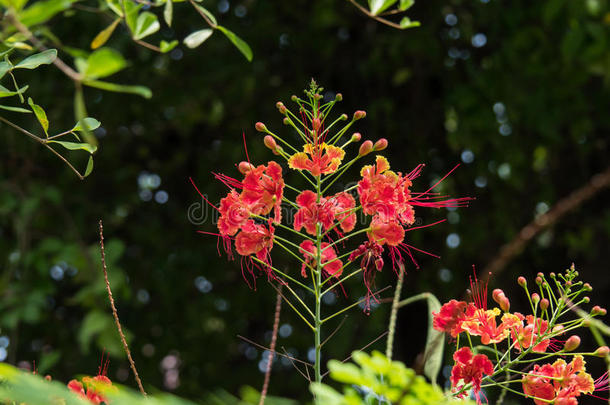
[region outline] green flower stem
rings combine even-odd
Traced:
[[[322,236],[324,237],[330,232],[337,227],[346,220],[349,216],[350,215],[346,215],[341,221],[339,221],[332,226],[327,230],[324,232]],[[358,212],[361,208],[361,206],[359,206],[354,208],[341,212],[336,215],[338,215],[346,213],[354,213]]]
[[[298,150],[294,148],[291,144],[287,142],[282,138],[272,132],[267,129],[265,133],[266,133],[270,135],[275,139],[276,139],[281,142],[288,147],[294,151],[295,153],[299,151]]]
[[[316,272],[314,281],[315,299],[315,331],[314,335],[315,359],[314,367],[315,371],[315,381],[320,384],[321,380],[321,329],[323,321],[321,319],[321,302],[322,296],[321,292],[322,274],[322,264],[321,266],[322,252],[321,245],[323,236],[322,235],[320,222],[316,222]],[[322,197],[321,186],[321,180],[320,176],[316,176],[316,190],[317,198],[316,202],[319,204]]]
[[[297,133],[303,142],[308,143],[310,143],[310,141],[307,137],[304,132],[303,132],[295,125],[293,121],[290,117],[286,116],[287,121],[286,121]],[[295,115],[295,119],[304,126],[305,130],[308,130],[301,121],[296,118],[296,116]],[[294,114],[288,110],[287,111],[290,115],[294,116]]]
[[[295,291],[291,289],[289,285],[286,283],[284,286],[290,291],[297,300],[306,310],[309,315],[313,318],[314,318],[314,315],[309,308],[298,295]]]
[[[331,138],[327,143],[333,146],[335,142],[339,140],[344,133],[354,124],[355,120],[352,118],[353,119],[349,122]]]
[[[360,267],[359,269],[351,273],[347,276],[337,281],[337,284],[341,284],[345,281],[353,276],[362,272],[362,269]],[[322,292],[321,295],[324,296],[327,292],[331,291],[334,287],[333,285]]]
[[[324,193],[331,187],[333,183],[337,180],[362,156],[359,155],[346,164],[340,169],[336,172],[329,176],[333,176],[332,181],[325,187],[323,191]],[[328,181],[330,177],[326,177],[323,182]]]
[[[393,300],[392,305],[389,324],[388,331],[388,336],[386,346],[386,357],[391,361],[392,359],[394,338],[396,322],[398,307],[399,302],[403,283],[404,279],[404,273],[405,271],[403,262],[399,262],[399,271],[397,283]]]
[[[323,249],[321,250],[323,251],[341,242],[359,234],[370,231],[369,230],[369,228],[365,228],[357,231],[355,231],[335,241],[328,245]]]
[[[292,281],[303,288],[304,288],[312,293],[314,293],[314,291],[309,287],[288,275],[274,267],[269,265],[255,256],[251,256],[253,260],[257,261],[259,263],[269,267],[275,272],[288,279]]]
[[[425,292],[410,297],[405,299],[401,301],[397,304],[398,308],[408,305],[414,302],[422,300],[426,300],[429,298],[430,294],[429,292]],[[459,334],[458,337],[459,339]],[[459,340],[458,343],[459,345]]]
[[[348,306],[329,316],[322,320],[321,322],[324,323],[335,317],[352,308],[367,300],[367,296]],[[387,287],[383,289],[378,291],[377,293],[380,293],[390,287]]]
[[[338,123],[339,122],[344,120],[340,116],[334,120],[324,131],[323,133],[325,132],[329,132],[332,127]]]
[[[286,188],[288,188],[298,193],[299,194],[303,193],[302,192],[302,190],[300,190],[294,187],[289,185],[290,184],[284,184]]]
[[[288,226],[284,225],[281,223],[275,223],[274,221],[274,225],[281,228],[289,231],[296,234],[301,237],[305,239],[313,240],[312,238]],[[251,217],[257,218],[266,221],[270,218],[254,214],[250,214]]]

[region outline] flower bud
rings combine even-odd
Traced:
[[[545,298],[540,301],[540,307],[543,312],[547,310],[550,304],[549,300]]]
[[[518,284],[522,287],[525,287],[527,285],[527,281],[526,281],[525,277],[521,276],[519,276],[517,282],[518,280]]]
[[[320,119],[318,118],[314,118],[312,121],[312,127],[314,131],[316,131],[320,128],[321,124]]]
[[[563,325],[555,325],[557,326],[553,327],[552,332],[555,334],[560,335],[564,333],[564,329],[565,329]]]
[[[382,258],[379,258],[375,260],[375,265],[377,270],[380,271],[382,270],[384,263]]]
[[[373,150],[373,145],[372,141],[368,140],[366,140],[366,141],[362,143],[359,149],[359,156],[364,156],[372,152]]]
[[[257,122],[255,125],[255,129],[259,132],[267,132],[267,129],[264,123],[260,122]]]
[[[539,277],[543,278],[544,276],[545,275],[541,272],[538,272],[537,275],[537,277]]]
[[[320,100],[324,97],[320,94],[315,94],[314,97],[315,100]]]
[[[251,171],[254,167],[252,164],[246,161],[241,161],[238,166],[238,170],[244,175]]]
[[[575,335],[573,335],[565,342],[563,350],[567,352],[569,352],[573,351],[577,348],[578,348],[581,342],[581,340],[579,336]]]
[[[497,288],[492,291],[492,297],[495,302],[499,303],[500,299],[505,296],[505,295],[502,289]]]
[[[343,121],[344,121],[348,119],[348,118],[347,114],[343,114],[338,118]]]
[[[279,100],[276,104],[277,109],[278,109],[281,114],[285,114],[287,111],[287,109],[284,104],[280,101]]]
[[[290,120],[288,117],[285,117],[282,122],[283,122],[284,125],[289,125],[291,121]]]
[[[361,134],[359,133],[354,133],[351,138],[351,142],[359,142],[361,139]]]
[[[534,304],[538,304],[540,302],[540,298],[539,294],[535,293],[534,292],[531,296],[531,298],[534,303]]]
[[[280,155],[281,152],[283,152],[283,148],[279,145],[277,145],[275,149],[274,151],[273,149],[273,153],[276,155]]]
[[[266,135],[263,140],[264,140],[264,145],[268,148],[273,151],[277,148],[277,144],[274,138],[270,135]]]
[[[553,272],[551,272],[550,275],[551,278],[555,279],[556,278],[556,274]]]
[[[366,117],[366,112],[362,110],[359,110],[354,113],[353,118],[354,121],[362,119]]]
[[[380,151],[386,149],[388,145],[388,143],[387,139],[383,138],[382,138],[375,142],[374,146],[374,150],[376,151]]]
[[[607,312],[605,308],[600,307],[600,306],[597,305],[592,308],[591,313],[593,315],[598,315],[605,316]]]
[[[592,291],[593,288],[592,287],[589,283],[585,283],[583,286],[583,290],[586,291]]]
[[[296,95],[292,95],[291,98],[291,99],[293,102],[297,102],[298,101],[298,97]]]
[[[583,297],[582,301],[584,302],[582,303],[588,303],[590,302],[590,298],[588,296],[584,296],[586,297]]]
[[[566,281],[565,284],[566,287],[570,287],[572,286],[572,282],[570,281]]]
[[[537,276],[535,280],[535,281],[537,285],[541,285],[542,283],[542,278],[539,276]]]
[[[341,93],[337,93],[335,97],[335,100],[338,101],[342,101],[343,97]]]
[[[601,346],[592,354],[599,357],[607,357],[610,352],[610,350],[608,346]]]

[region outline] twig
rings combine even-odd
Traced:
[[[397,29],[403,29],[400,25],[378,16],[373,14],[368,10],[362,6],[355,0],[347,0],[349,1],[357,8],[363,13],[369,17],[381,23]]]
[[[190,3],[193,7],[199,13],[209,26],[215,29],[217,28],[217,24],[210,20],[208,16],[199,8],[194,0],[189,0]]]
[[[11,23],[15,26],[16,29],[26,36],[26,37],[35,47],[41,51],[48,49],[39,39],[35,37],[29,29],[23,24],[19,20],[13,13],[9,13],[7,17]],[[58,56],[52,63],[74,81],[79,82],[83,79],[82,75],[74,70],[60,59]]]
[[[363,347],[358,350],[362,351],[366,349],[370,346],[375,343],[388,334],[387,330],[380,335],[372,341]],[[341,361],[343,363],[349,361],[352,357],[351,353],[348,357]],[[330,373],[330,370],[321,375],[324,377]]]
[[[277,339],[279,324],[281,307],[282,297],[280,293],[282,288],[281,283],[278,288],[278,292],[276,296],[276,300],[275,313],[272,336],[271,340],[269,353],[267,359],[267,364],[264,381],[259,402],[259,405],[263,405],[267,394],[270,378],[271,371],[275,353],[275,348]]]
[[[26,130],[0,116],[0,120],[10,126],[25,134],[43,145],[62,160],[79,178],[81,181],[85,178],[71,163],[58,152],[49,146],[46,140],[37,136]]]
[[[388,336],[386,350],[386,357],[390,360],[392,360],[393,350],[393,345],[396,323],[397,313],[399,306],[398,306],[400,299],[401,292],[404,279],[405,268],[403,263],[399,261],[399,270],[398,279],[393,300],[392,305],[389,324],[388,331]]]
[[[291,362],[293,366],[307,381],[311,383],[311,380],[308,374],[308,369],[307,365],[305,365],[305,369],[307,373],[307,375],[302,372],[297,366],[294,361],[292,357],[288,356],[286,350],[283,346],[282,349],[286,355],[286,356]]]
[[[102,219],[99,222],[101,257],[104,275],[108,296],[116,326],[129,362],[139,389],[143,396],[146,397],[147,395],[144,389],[135,365],[135,363],[132,357],[119,321],[118,314],[116,309],[107,274],[107,268],[105,260],[104,240],[103,233],[103,228]]]
[[[346,314],[339,324],[333,331],[320,345],[321,347],[325,345],[339,330],[342,327],[348,316]]]
[[[136,43],[144,47],[152,50],[156,52],[162,53],[160,48],[145,41],[144,41],[137,39],[133,39]]]
[[[593,197],[602,190],[610,186],[610,167],[604,171],[593,176],[588,183],[573,192],[555,204],[549,212],[539,216],[523,228],[512,241],[502,247],[499,253],[481,272],[479,278],[482,280],[487,280],[490,274],[499,274],[508,264],[512,259],[522,251],[525,245],[544,229],[554,224],[564,216],[585,202]]]

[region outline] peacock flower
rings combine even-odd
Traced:
[[[369,241],[382,245],[386,244],[389,246],[397,246],[404,240],[405,232],[404,228],[397,221],[393,220],[384,221],[380,216],[374,216],[371,222],[369,231],[368,232]]]
[[[432,312],[433,318],[433,328],[439,331],[450,334],[452,337],[456,337],[463,331],[462,324],[466,319],[474,314],[476,308],[473,304],[469,304],[464,301],[458,301],[453,299],[443,305],[438,313],[436,312]]]
[[[584,358],[580,355],[576,355],[568,365],[563,359],[559,359],[552,364],[534,365],[533,371],[524,376],[522,381],[523,391],[526,397],[533,397],[536,405],[544,405],[550,403],[565,405],[577,405],[578,403],[576,398],[582,394],[591,394],[595,389],[595,383],[591,376],[586,372]]]
[[[293,226],[295,230],[299,231],[304,227],[306,232],[312,235],[316,235],[316,224],[320,223],[323,230],[327,230],[332,226],[335,216],[332,205],[326,198],[322,197],[318,203],[316,193],[310,190],[306,190],[297,196],[296,203],[298,205],[299,209],[295,215]]]
[[[243,190],[241,194],[241,199],[253,214],[260,215],[268,215],[274,208],[274,222],[279,223],[281,220],[281,204],[283,195],[284,183],[281,166],[274,161],[270,161],[267,165],[260,165],[250,170],[246,173],[242,184]]]
[[[499,308],[495,308],[488,310],[481,308],[477,308],[471,316],[470,316],[461,323],[461,327],[464,331],[473,336],[480,336],[482,344],[498,343],[506,339],[509,335],[509,331],[503,324],[497,325],[496,318],[501,312]]]
[[[255,223],[254,221],[250,219],[242,226],[241,231],[235,238],[235,246],[238,253],[243,256],[255,255],[260,260],[264,262],[268,262],[269,253],[272,248],[273,244],[274,227],[270,224],[267,226]]]
[[[314,176],[333,173],[337,170],[345,155],[345,151],[338,147],[321,142],[323,143],[308,143],[304,145],[303,152],[296,153],[289,158],[288,164],[291,169],[302,170],[307,170]]]
[[[520,313],[518,316],[526,321],[525,326],[522,322],[511,326],[510,328],[512,340],[518,341],[514,348],[519,351],[527,349],[531,346],[533,346],[532,351],[539,353],[545,353],[550,344],[550,338],[545,338],[538,342],[539,337],[545,335],[548,329],[548,322],[540,318],[528,315],[524,318]]]
[[[454,353],[453,357],[455,364],[452,369],[450,379],[455,392],[461,390],[465,384],[471,383],[478,404],[482,404],[479,396],[483,375],[493,375],[493,364],[486,355],[482,354],[474,355],[469,347],[463,347]]]
[[[332,206],[332,210],[334,217],[338,222],[340,227],[343,232],[350,232],[354,229],[356,222],[356,215],[354,211],[355,205],[355,200],[353,196],[347,192],[339,192],[330,198],[329,201]]]
[[[336,251],[334,249],[329,243],[325,242],[320,244],[321,250],[321,265],[323,271],[327,277],[331,276],[339,279],[343,269],[343,263],[337,257]],[[314,268],[317,266],[317,246],[310,240],[305,240],[300,245],[300,252],[304,255],[305,261],[302,265],[301,273],[303,277],[307,277],[307,266],[310,266]]]
[[[116,387],[113,387],[111,381],[107,376],[107,372],[109,360],[104,361],[103,355],[97,376],[91,377],[83,377],[82,383],[75,379],[70,380],[67,385],[68,389],[95,404],[108,403],[109,401],[104,397],[100,391],[116,390]]]
[[[217,226],[221,235],[226,236],[234,236],[250,217],[250,212],[241,199],[239,193],[234,189],[229,192],[229,194],[220,201],[220,205],[218,209],[220,215]]]

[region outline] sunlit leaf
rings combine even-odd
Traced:
[[[133,33],[133,38],[138,40],[146,37],[155,33],[160,29],[160,25],[158,19],[156,15],[150,12],[143,12],[138,15],[135,29]]]
[[[403,17],[400,22],[400,27],[403,29],[418,27],[420,26],[420,22],[418,21],[411,21],[409,17]]]
[[[109,76],[123,69],[128,64],[120,53],[110,48],[102,48],[93,52],[88,58],[86,67],[83,73],[86,77],[95,79]]]
[[[0,98],[6,97],[10,97],[16,95],[20,95],[24,93],[29,87],[29,85],[27,85],[23,87],[16,91],[12,91],[0,85]]]
[[[397,0],[370,0],[368,1],[370,13],[374,15],[377,15],[388,9],[391,6],[397,2]]]
[[[152,97],[152,93],[150,89],[144,86],[124,85],[106,82],[95,80],[84,80],[83,83],[88,86],[97,88],[109,91],[123,93],[129,93],[139,95],[147,99]]]
[[[219,25],[216,28],[220,30],[238,49],[246,58],[248,61],[252,61],[253,56],[252,51],[248,44],[231,31]]]
[[[415,2],[414,0],[400,0],[400,3],[399,8],[401,11],[405,11],[413,6]]]
[[[171,26],[172,22],[173,12],[173,4],[172,0],[166,0],[165,6],[164,9],[164,19],[168,26]]]
[[[47,116],[43,108],[38,105],[34,104],[33,100],[30,98],[28,98],[28,103],[32,109],[43,129],[46,135],[48,136],[48,132],[49,122],[47,118]]]
[[[51,143],[55,143],[60,145],[67,149],[72,150],[84,150],[92,154],[93,153],[97,150],[97,146],[91,145],[87,143],[81,143],[62,141],[50,140],[47,142]]]
[[[77,122],[81,122],[87,118],[87,113],[82,87],[77,85],[74,101],[74,105],[75,115]],[[83,131],[81,131],[87,143],[94,145],[98,144],[97,138],[93,134],[89,129],[83,127]]]
[[[429,293],[427,297],[428,309],[428,329],[426,343],[424,373],[430,380],[434,384],[435,384],[442,365],[443,353],[445,342],[443,333],[436,330],[433,326],[433,317],[432,312],[438,313],[441,308],[441,304],[435,296]]]
[[[34,69],[38,67],[43,64],[50,64],[54,62],[57,57],[57,49],[49,49],[44,51],[30,56],[22,60],[22,61],[15,65],[15,68],[30,69]]]
[[[34,3],[29,7],[19,13],[19,18],[21,22],[28,27],[46,22],[55,15],[71,7],[77,0],[43,0]]]
[[[70,130],[73,131],[83,131],[87,130],[92,131],[98,128],[101,124],[97,119],[90,117],[86,117],[86,118],[79,120],[79,122]]]
[[[111,36],[115,29],[118,24],[121,20],[120,18],[117,18],[107,27],[96,35],[96,36],[92,41],[90,45],[92,49],[96,49],[100,47],[106,43]]]
[[[163,39],[160,43],[160,49],[162,53],[165,53],[169,52],[175,48],[179,43],[179,41],[178,40],[174,40],[170,42],[168,42],[164,40]]]
[[[135,33],[137,28],[138,14],[139,10],[144,6],[142,4],[138,4],[133,1],[121,1],[122,5],[125,9],[125,20],[132,34]]]
[[[0,63],[0,80],[11,68],[11,67],[7,62],[3,61],[1,62]]]
[[[194,32],[188,35],[183,41],[186,46],[192,49],[197,47],[210,37],[213,33],[213,29],[203,29]]]

